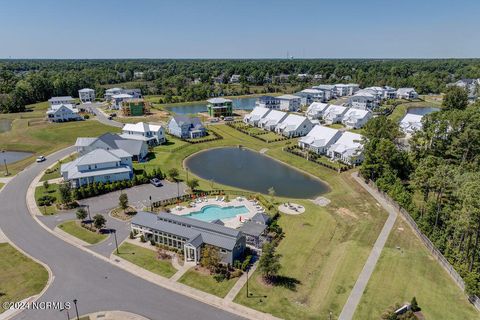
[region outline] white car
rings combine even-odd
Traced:
[[[36,162],[39,163],[44,161],[47,159],[42,155],[36,158]]]

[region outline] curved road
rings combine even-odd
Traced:
[[[105,114],[97,108],[101,105],[98,103],[93,103],[88,106],[91,110],[96,116],[98,121],[104,124],[116,127],[118,127],[122,128],[124,125],[123,123],[113,120],[109,120]]]
[[[36,176],[50,165],[71,153],[72,148],[68,148],[49,156],[46,162],[39,164],[34,164],[21,172],[6,185],[0,194],[0,227],[9,239],[27,253],[50,266],[53,274],[53,283],[38,301],[71,301],[78,298],[78,307],[80,315],[105,310],[119,310],[131,312],[153,319],[240,319],[237,316],[160,287],[121,269],[67,243],[51,234],[41,227],[31,216],[26,205],[26,193],[29,185]],[[43,319],[47,320],[64,319],[66,315],[56,310],[35,311],[27,310],[17,315],[15,319]]]

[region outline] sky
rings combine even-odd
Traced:
[[[287,54],[299,58],[480,58],[480,0],[345,0],[341,1],[307,0],[194,0],[9,0],[0,0],[0,58],[285,58]]]

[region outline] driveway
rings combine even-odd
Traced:
[[[87,104],[81,105],[85,108],[96,115],[98,121],[104,124],[108,125],[122,128],[124,124],[120,122],[113,120],[109,120],[106,114],[99,109],[99,107],[103,104],[99,103],[90,103],[92,104]]]

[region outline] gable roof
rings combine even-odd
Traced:
[[[135,124],[128,123],[123,126],[122,130],[124,131],[128,131],[139,132],[144,133],[152,131],[156,132],[157,131],[161,128],[161,125],[155,125],[147,123],[141,122],[139,122]]]
[[[324,147],[332,143],[336,142],[339,136],[340,131],[336,129],[320,125],[315,125],[311,131],[304,137],[300,138],[300,142],[317,147]]]
[[[324,111],[326,115],[331,114],[331,115],[335,115],[342,114],[347,111],[348,108],[338,105],[330,104],[332,105],[328,105],[328,107]]]
[[[290,114],[279,124],[279,126],[277,127],[286,129],[295,130],[305,121],[309,121],[306,117],[294,114]]]
[[[296,100],[301,98],[295,95],[287,94],[284,95],[278,96],[277,95],[277,99],[284,100]]]
[[[76,165],[80,166],[81,165],[89,165],[96,164],[113,162],[117,162],[121,160],[117,155],[113,154],[113,153],[103,149],[96,149],[78,158]]]
[[[262,120],[270,121],[274,121],[278,122],[282,120],[287,114],[287,113],[277,110],[271,110]]]
[[[330,151],[332,151],[344,154],[353,155],[357,153],[363,149],[363,145],[362,142],[363,136],[359,134],[350,132],[348,131],[344,131],[341,136],[335,143],[335,144],[330,147]]]
[[[314,102],[310,104],[310,105],[307,109],[307,113],[312,112],[320,112],[324,111],[328,108],[329,104],[325,103],[318,102]]]
[[[188,125],[192,128],[195,129],[203,129],[204,127],[202,123],[198,117],[190,117],[178,115],[175,115],[171,120],[175,121],[179,126]]]
[[[368,110],[357,109],[353,108],[349,108],[344,115],[344,120],[355,119],[361,120],[368,116],[368,115],[372,113]]]
[[[232,100],[223,98],[221,97],[215,97],[217,98],[212,98],[207,100],[207,102],[214,104],[219,104],[223,103],[232,102]]]

